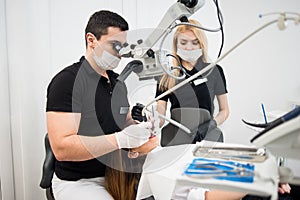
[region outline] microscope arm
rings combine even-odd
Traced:
[[[184,17],[188,17],[195,13],[198,10],[205,4],[205,0],[179,0],[179,1],[172,5],[168,10],[160,22],[156,29],[153,30],[150,34],[142,43],[135,46],[134,49],[131,49],[130,45],[120,50],[120,55],[126,55],[126,57],[129,55],[134,58],[144,58],[146,55],[147,51],[151,49],[165,33],[170,30],[170,28],[176,20],[180,20]]]

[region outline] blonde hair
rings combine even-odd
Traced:
[[[180,25],[176,30],[173,37],[173,54],[178,58],[179,58],[177,54],[178,35],[187,31],[192,31],[195,35],[199,42],[200,47],[202,50],[202,60],[203,62],[207,62],[207,38],[203,30],[189,25]],[[161,78],[158,89],[161,91],[165,91],[175,86],[176,82],[176,80],[172,77],[167,74],[164,74]],[[192,19],[191,19],[188,22],[195,25],[200,26],[202,25],[197,21]],[[174,70],[174,76],[178,76],[180,72],[177,68],[177,70]],[[176,66],[180,65],[179,64],[176,59],[174,59],[173,64]]]

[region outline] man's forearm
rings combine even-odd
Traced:
[[[109,134],[111,135],[105,135],[92,137],[88,136],[73,135],[66,137],[61,141],[62,143],[61,147],[54,150],[54,153],[57,160],[62,161],[82,161],[92,159],[101,156],[118,149],[118,146],[114,134]]]

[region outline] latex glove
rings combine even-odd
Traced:
[[[116,132],[115,135],[119,149],[124,148],[134,148],[138,147],[142,145],[148,141],[152,131],[151,129],[152,127],[152,123],[150,122],[143,122],[135,125],[131,125],[127,127],[121,131],[120,132]]]
[[[139,103],[136,103],[135,107],[134,105],[131,111],[131,115],[133,119],[139,121],[139,122],[146,121],[147,121],[147,120],[146,116],[142,116],[142,111],[144,107],[144,105]]]
[[[150,152],[158,146],[159,146],[159,141],[158,137],[150,137],[148,141],[139,147],[130,149],[128,152],[128,158],[136,158],[140,156],[145,155]]]

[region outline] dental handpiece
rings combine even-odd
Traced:
[[[268,126],[262,131],[254,137],[251,139],[251,143],[252,142],[259,137],[270,130],[279,125],[296,117],[300,115],[300,107],[297,107],[295,108],[291,111],[271,122],[270,122],[269,126]]]

